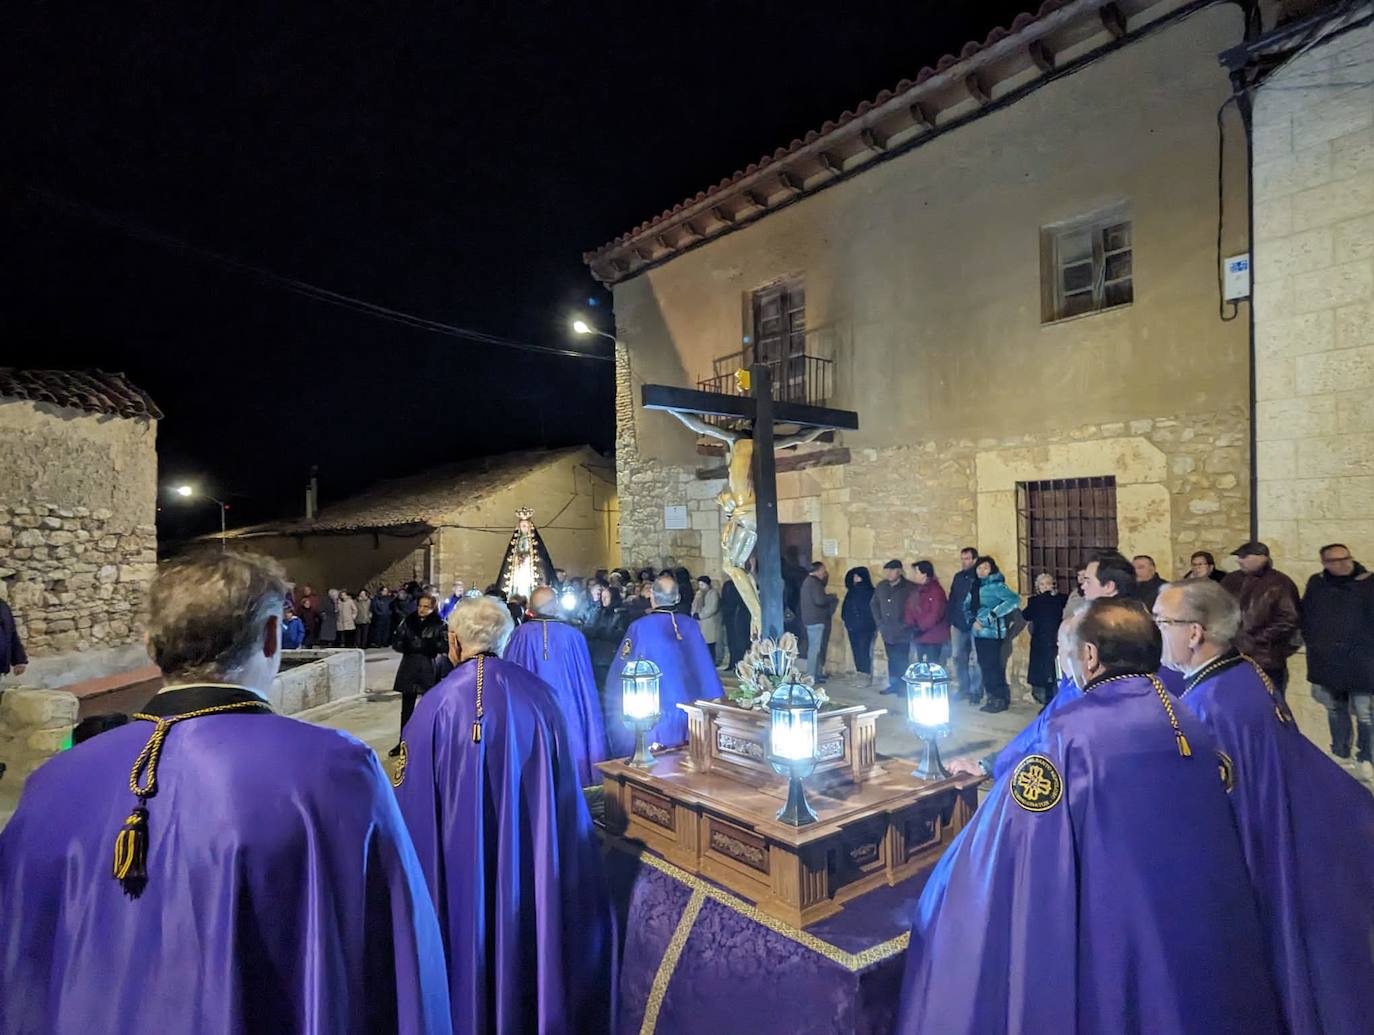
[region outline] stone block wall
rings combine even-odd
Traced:
[[[278,714],[291,715],[343,699],[359,696],[365,692],[365,653],[360,649],[340,648],[312,650],[291,650],[283,652],[283,663],[295,662],[280,671],[268,692],[269,703]]]
[[[1320,568],[1318,549],[1329,542],[1344,542],[1367,563],[1374,554],[1374,230],[1374,89],[1366,72],[1374,60],[1374,27],[1366,26],[1317,43],[1274,73],[1257,93],[1253,135],[1254,190],[1253,303],[1256,342],[1259,535],[1271,545],[1277,566],[1299,580]]]
[[[110,510],[36,502],[0,503],[0,592],[12,607],[26,651],[33,656],[129,644],[141,637],[148,587],[156,568],[156,528],[151,524],[126,525],[115,521]]]
[[[57,752],[68,742],[78,714],[78,700],[73,694],[62,691],[30,688],[8,688],[0,692],[0,760],[7,764],[6,781],[17,783]]]

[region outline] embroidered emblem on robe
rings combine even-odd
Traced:
[[[1061,801],[1063,791],[1063,781],[1055,766],[1046,756],[1033,754],[1020,761],[1011,778],[1011,794],[1016,803],[1029,812],[1046,812]]]

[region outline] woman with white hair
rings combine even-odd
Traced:
[[[1055,576],[1042,571],[1035,579],[1035,593],[1022,611],[1022,617],[1030,624],[1031,634],[1029,653],[1028,678],[1035,700],[1043,706],[1053,699],[1059,676],[1056,668],[1057,640],[1058,630],[1069,597],[1058,591]]]
[[[393,783],[444,927],[454,1031],[502,1031],[539,1032],[554,1017],[565,1032],[611,1031],[616,950],[608,886],[564,722],[551,687],[529,671],[501,657],[515,625],[502,601],[487,596],[463,598],[448,618],[449,655],[457,668],[422,698],[405,730]]]

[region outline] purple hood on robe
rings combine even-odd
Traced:
[[[1279,994],[1292,1035],[1360,1035],[1374,1028],[1374,812],[1374,797],[1302,734],[1284,704],[1269,690],[1259,669],[1247,658],[1232,654],[1215,660],[1189,678],[1182,702],[1209,727],[1231,770],[1231,800],[1259,907]]]
[[[725,691],[696,619],[664,610],[656,610],[632,623],[608,673],[605,692],[606,730],[611,757],[629,756],[634,750],[635,734],[623,721],[620,675],[627,661],[641,658],[653,662],[661,669],[660,692],[660,721],[646,735],[646,742],[672,747],[687,741],[687,716],[676,704],[721,697]]]
[[[447,954],[454,1031],[472,1035],[578,1035],[610,1031],[616,972],[614,918],[601,857],[553,689],[522,667],[488,654],[466,661],[423,696],[403,733],[403,750],[393,783],[439,914]],[[481,676],[481,715],[477,709],[479,672]]]
[[[987,798],[938,863],[919,901],[911,937],[898,1028],[901,1035],[954,1035],[1134,1032],[1167,1035],[1230,1031],[1266,1035],[1282,1030],[1270,985],[1255,976],[1265,973],[1260,926],[1236,828],[1217,769],[1214,743],[1203,724],[1167,695],[1192,754],[1184,757],[1153,679],[1140,675],[1101,681],[1061,708],[1047,724],[1042,744],[995,783]]]
[[[266,1032],[366,1035],[382,1032],[446,1035],[450,1030],[442,944],[433,905],[390,787],[372,751],[349,735],[271,714],[240,712],[189,718],[170,727],[156,769],[156,792],[148,801],[147,881],[138,897],[129,898],[111,873],[115,837],[135,801],[129,787],[130,770],[155,728],[140,720],[100,735],[52,759],[30,777],[17,811],[0,838],[0,1030],[8,1035],[126,1032],[249,1035]],[[254,697],[249,690],[221,687],[185,687],[160,694],[143,711],[165,716]]]
[[[588,645],[582,631],[560,620],[540,618],[524,623],[516,629],[504,653],[506,660],[522,666],[542,679],[554,690],[559,708],[565,719],[581,787],[587,787],[600,783],[600,774],[592,764],[607,758],[606,737],[600,697],[593,673]]]

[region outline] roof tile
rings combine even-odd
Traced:
[[[92,370],[41,370],[12,367],[0,367],[0,398],[20,399],[82,410],[86,412],[129,418],[161,419],[163,414],[148,394],[128,380],[124,374]]]

